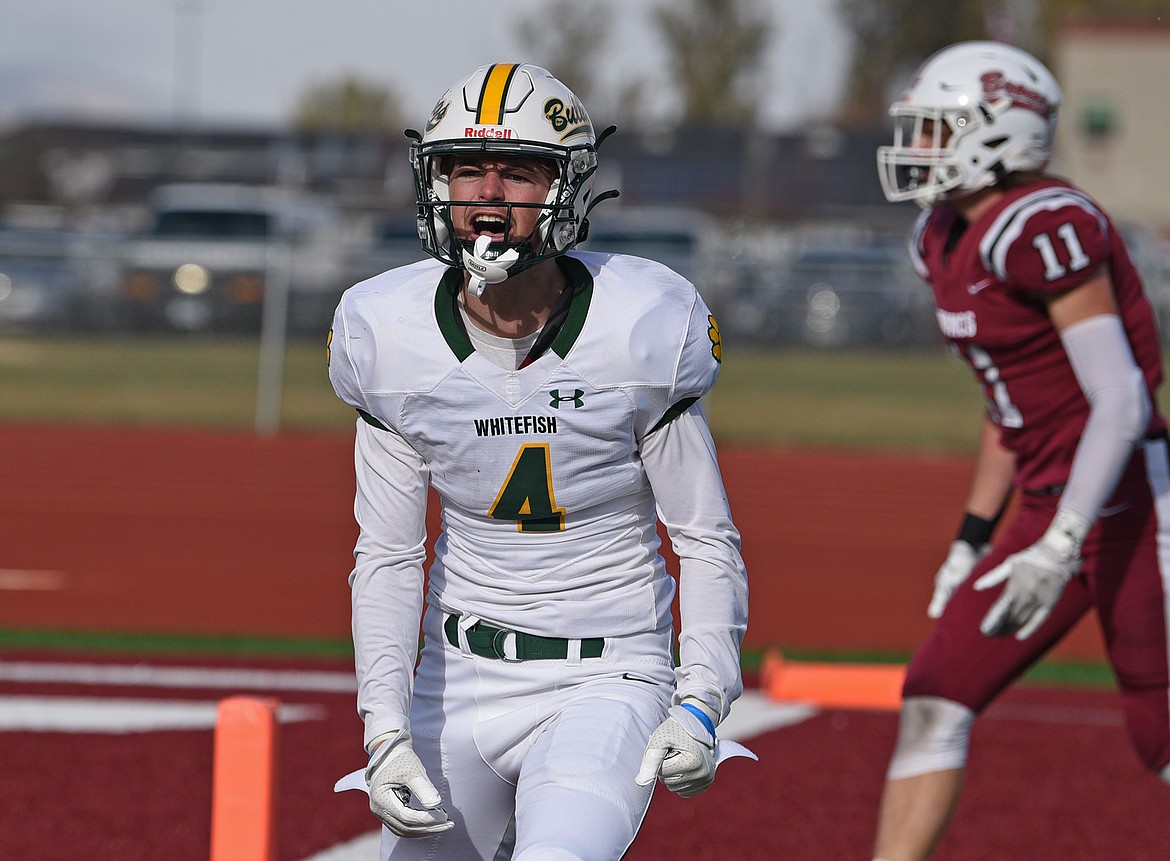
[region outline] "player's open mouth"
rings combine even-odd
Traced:
[[[471,231],[473,238],[485,235],[490,236],[493,242],[503,242],[506,238],[506,221],[503,215],[489,214],[476,214],[471,221]]]

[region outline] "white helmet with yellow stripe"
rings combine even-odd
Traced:
[[[422,133],[406,130],[412,141],[410,153],[417,194],[419,236],[426,252],[450,266],[469,270],[481,283],[496,283],[533,264],[568,251],[585,238],[588,229],[587,214],[593,204],[617,193],[611,191],[592,200],[592,179],[597,167],[597,146],[614,128],[597,135],[582,103],[571,90],[543,68],[529,64],[499,63],[481,67],[447,91],[437,103]],[[509,203],[509,207],[532,207],[542,209],[532,235],[498,243],[481,242],[475,246],[454,236],[451,211],[449,173],[454,156],[484,153],[546,159],[552,163],[555,175],[545,201],[537,204]]]

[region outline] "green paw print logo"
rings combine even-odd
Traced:
[[[722,359],[722,352],[720,334],[718,325],[713,315],[708,315],[708,328],[707,332],[712,344],[712,354],[716,361],[721,363]]]

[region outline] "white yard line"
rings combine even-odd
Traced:
[[[0,696],[0,731],[127,734],[171,730],[209,730],[216,726],[218,701],[157,700],[109,697],[72,697]],[[277,708],[277,718],[282,724],[322,718],[325,712],[320,706],[280,704]]]
[[[34,569],[0,569],[0,591],[58,591],[66,588],[68,579],[66,573],[58,570]]]
[[[0,661],[0,681],[182,688],[225,689],[273,691],[305,691],[343,693],[357,691],[353,672],[279,670],[158,666],[139,664],[131,665]]]

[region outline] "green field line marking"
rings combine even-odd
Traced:
[[[109,653],[156,653],[194,655],[212,655],[353,658],[352,643],[348,640],[325,640],[228,635],[224,636],[158,633],[130,633],[41,630],[10,630],[0,630],[0,648],[41,649],[60,651],[99,651]]]

